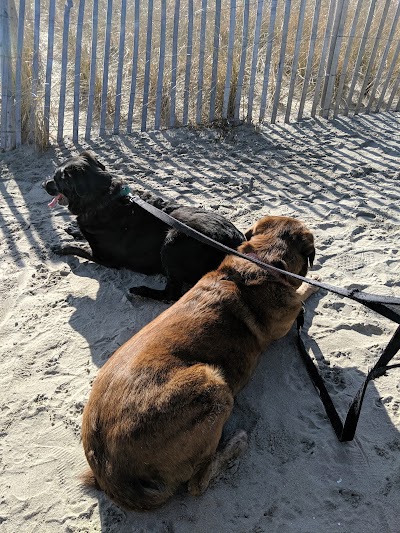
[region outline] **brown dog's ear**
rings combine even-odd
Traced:
[[[315,248],[313,248],[313,249],[308,255],[308,259],[310,268],[312,267],[314,262],[315,256]]]

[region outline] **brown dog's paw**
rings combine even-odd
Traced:
[[[221,453],[221,458],[224,462],[228,463],[234,460],[242,454],[246,449],[248,445],[248,438],[247,433],[243,430],[241,430],[233,436],[229,441]]]
[[[232,462],[244,452],[248,444],[248,440],[247,433],[241,429],[237,434],[232,437],[221,451],[215,453],[214,457],[199,470],[188,482],[188,491],[193,496],[199,496],[206,490],[211,480],[218,476],[227,468],[229,468],[231,462]]]
[[[303,282],[297,290],[296,292],[298,293],[301,298],[302,301],[304,301],[308,298],[313,294],[319,291],[319,287],[310,284],[305,282]],[[320,278],[321,277],[313,275],[315,276],[310,276],[310,279],[313,279],[320,282]]]

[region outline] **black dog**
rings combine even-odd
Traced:
[[[206,273],[216,268],[223,259],[224,254],[173,229],[131,201],[131,194],[135,194],[147,202],[164,211],[182,222],[227,246],[235,248],[246,239],[244,235],[220,215],[194,207],[181,207],[176,203],[156,197],[150,193],[131,190],[123,180],[113,177],[97,159],[93,153],[86,151],[69,159],[57,169],[53,178],[44,182],[43,187],[53,198],[49,205],[68,205],[69,210],[76,216],[79,228],[91,248],[67,245],[53,249],[61,255],[76,255],[103,265],[116,268],[123,267],[144,273],[164,273],[168,279],[164,290],[158,290],[143,286],[130,289],[131,293],[157,299],[176,300],[182,295],[184,282],[193,285]]]

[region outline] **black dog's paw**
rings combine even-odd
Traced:
[[[171,301],[175,301],[170,299],[168,294],[166,293],[165,289],[156,289],[144,286],[140,286],[138,287],[133,287],[129,289],[130,296],[131,295],[139,296],[143,297],[148,298],[159,301],[162,301],[166,303],[171,303]]]
[[[52,245],[50,248],[50,249],[54,254],[59,255],[61,256],[66,255],[65,250],[65,246],[63,245]]]
[[[75,224],[70,224],[65,228],[65,232],[71,236],[76,240],[85,240],[85,239],[78,226],[74,225]]]
[[[149,295],[155,290],[145,286],[139,286],[137,287],[132,287],[129,289],[129,293],[133,295],[149,298],[147,297],[154,297]]]
[[[65,244],[63,245],[52,245],[50,249],[54,254],[61,256],[74,255],[86,259],[90,261],[94,261],[93,255],[91,254],[90,250],[84,248],[86,247]]]

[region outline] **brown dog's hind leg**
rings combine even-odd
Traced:
[[[216,452],[208,462],[204,464],[188,482],[188,491],[193,496],[197,496],[203,493],[207,488],[211,480],[217,476],[227,467],[228,463],[236,458],[243,453],[247,446],[247,435],[245,431],[241,430],[229,440],[225,447],[220,451]]]

